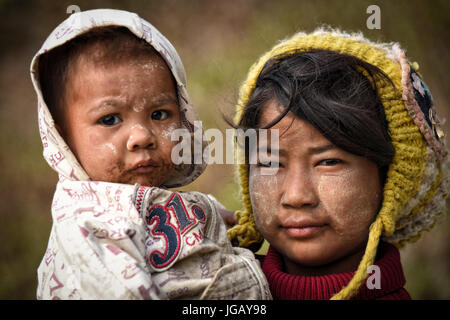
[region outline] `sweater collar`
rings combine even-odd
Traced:
[[[262,268],[268,280],[272,294],[274,299],[287,300],[326,300],[330,298],[348,284],[354,275],[354,271],[320,276],[301,276],[288,274],[283,272],[284,268],[283,262],[279,253],[272,247],[270,247],[267,256],[263,259]],[[378,251],[379,259],[373,264],[380,268],[381,280],[380,289],[369,289],[365,281],[360,288],[358,294],[351,299],[379,299],[401,289],[405,284],[405,279],[401,265],[399,250],[391,244],[385,242],[381,242]]]

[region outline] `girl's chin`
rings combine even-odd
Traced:
[[[283,249],[280,252],[286,257],[294,263],[302,266],[314,268],[324,266],[329,264],[339,258],[335,256],[335,250],[330,250],[329,246],[315,243],[306,243],[304,244],[293,247],[292,245],[291,250],[287,251]]]

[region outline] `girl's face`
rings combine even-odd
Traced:
[[[335,146],[310,124],[289,113],[269,130],[279,130],[279,168],[271,175],[267,175],[267,164],[258,163],[250,165],[249,185],[253,210],[257,226],[264,238],[282,255],[287,273],[314,275],[334,273],[355,270],[363,254],[368,237],[369,227],[379,209],[382,192],[377,165],[368,159],[347,152]],[[280,114],[279,104],[275,99],[267,103],[261,114],[260,125],[268,124]],[[268,140],[267,149],[272,149]]]

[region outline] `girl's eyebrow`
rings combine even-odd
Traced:
[[[329,150],[337,148],[336,147],[336,146],[332,144],[326,144],[326,145],[315,147],[309,147],[306,151],[310,154],[317,154],[325,152]],[[283,149],[273,149],[269,146],[266,147],[262,146],[263,147],[258,147],[258,152],[265,151],[266,148],[268,153],[272,154],[270,153],[276,152],[281,156],[287,152]]]
[[[257,150],[259,151],[257,152],[261,152],[263,151],[269,153],[267,154],[278,153],[280,155],[284,155],[286,153],[284,149],[273,149],[269,146],[258,146]]]
[[[308,149],[308,153],[313,154],[317,154],[322,153],[329,150],[337,148],[336,147],[336,146],[332,144],[326,144],[326,145],[315,147],[309,147]]]

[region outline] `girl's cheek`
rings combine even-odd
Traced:
[[[321,203],[329,218],[334,231],[340,236],[348,240],[358,238],[367,233],[369,225],[373,218],[376,208],[374,205],[379,197],[378,193],[367,192],[367,188],[361,182],[358,175],[351,172],[338,176],[323,176],[319,178],[318,185],[319,195]]]
[[[257,173],[258,169],[251,169],[249,180],[249,188],[252,206],[257,226],[261,229],[265,229],[270,227],[277,212],[278,205],[276,196],[277,194],[279,183],[276,175],[261,175]]]

